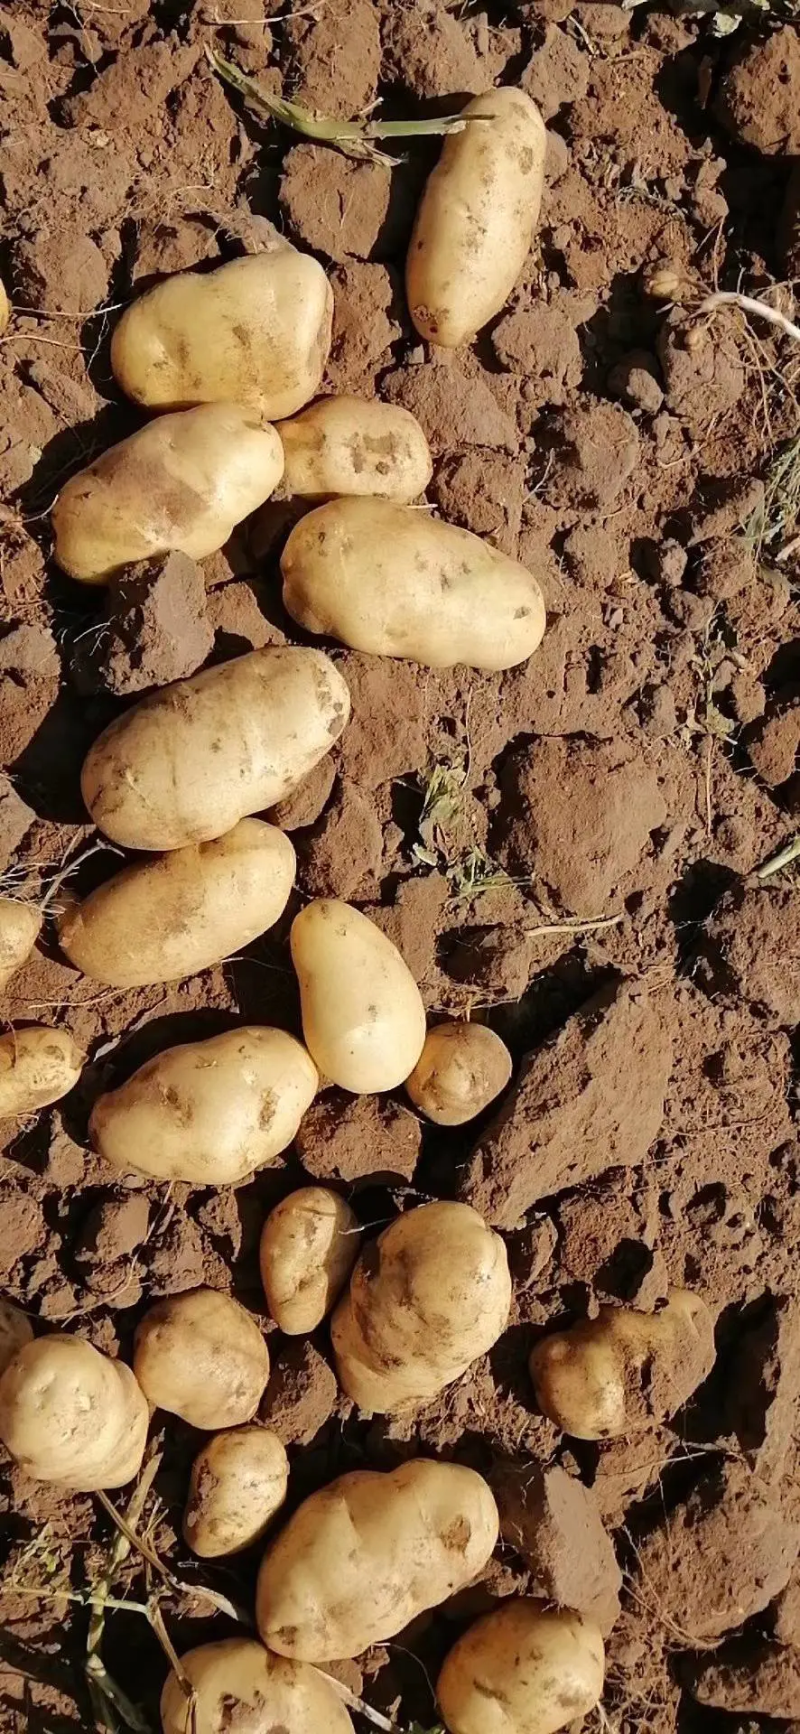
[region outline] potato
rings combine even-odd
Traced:
[[[294,880],[295,852],[286,834],[259,820],[248,817],[220,839],[173,852],[123,869],[78,904],[69,905],[57,921],[60,946],[73,966],[97,980],[122,988],[170,981],[193,974],[244,948],[276,922],[287,902]]]
[[[553,1609],[532,1598],[512,1598],[472,1625],[449,1652],[437,1681],[437,1700],[449,1734],[552,1734],[587,1715],[599,1703],[603,1690],[605,1664],[603,1638],[595,1622],[571,1611]]]
[[[81,779],[82,797],[96,825],[117,843],[127,848],[162,851],[219,838],[244,817],[271,808],[295,789],[338,739],[349,717],[350,699],[346,683],[325,653],[309,648],[263,648],[163,688],[115,719],[96,740],[84,762]]]
[[[353,1725],[334,1687],[316,1670],[271,1653],[256,1641],[236,1637],[198,1647],[181,1656],[181,1669],[195,1690],[191,1712],[182,1686],[174,1672],[169,1675],[161,1696],[162,1734],[279,1734],[353,1734]]]
[[[21,1349],[33,1339],[33,1329],[25,1313],[10,1301],[0,1297],[0,1376]]]
[[[51,511],[55,559],[68,576],[88,584],[103,584],[123,566],[176,551],[198,560],[222,548],[236,526],[268,498],[280,480],[283,469],[283,449],[275,429],[262,423],[256,411],[234,403],[217,403],[158,418],[106,452],[65,484]]]
[[[258,1576],[255,1617],[262,1641],[276,1653],[315,1663],[355,1657],[374,1644],[388,1640],[426,1609],[437,1606],[468,1583],[483,1569],[498,1539],[498,1513],[491,1490],[479,1475],[465,1467],[417,1458],[392,1472],[358,1471],[344,1475],[304,1501],[279,1535],[269,1544]]]
[[[334,1192],[318,1185],[297,1189],[274,1208],[265,1221],[260,1242],[260,1264],[262,1281],[271,1316],[285,1334],[297,1335],[313,1331],[331,1310],[350,1274],[359,1250],[360,1232],[357,1218],[347,1202]]]
[[[183,1536],[188,1546],[201,1558],[216,1558],[240,1552],[263,1538],[271,1521],[286,1499],[290,1463],[278,1435],[260,1426],[244,1426],[220,1432],[202,1447],[192,1466],[188,1501],[183,1518]]]
[[[150,1404],[176,1415],[198,1429],[216,1431],[250,1421],[257,1409],[269,1375],[269,1358],[266,1344],[254,1319],[234,1299],[210,1289],[202,1287],[161,1300],[141,1320],[135,1335],[134,1373]]]
[[[461,1375],[471,1363],[490,1349],[507,1325],[511,1299],[511,1282],[504,1243],[469,1205],[439,1201],[416,1208],[397,1218],[362,1254],[354,1270],[349,1289],[334,1313],[331,1332],[339,1380],[347,1395],[364,1411],[384,1413],[428,1400]]]
[[[501,1038],[486,1026],[469,1022],[451,1022],[438,1025],[428,1031],[420,1059],[404,1085],[412,1102],[431,1120],[440,1125],[453,1126],[463,1124],[475,1118],[506,1086],[512,1074],[511,1056]]]
[[[35,904],[8,898],[0,898],[0,990],[6,987],[11,978],[31,954],[42,927],[43,917],[40,908]]]
[[[123,1486],[139,1472],[146,1442],[150,1416],[146,1399],[128,1366],[109,1359],[80,1338],[55,1333],[24,1344],[0,1378],[0,1439],[26,1472],[35,1478],[83,1492]]]
[[[11,1030],[0,1038],[0,1118],[30,1114],[61,1099],[72,1089],[79,1079],[85,1056],[66,1031],[39,1025]]]
[[[127,395],[145,408],[166,410],[230,400],[254,407],[269,422],[292,415],[313,397],[321,382],[330,347],[334,296],[323,270],[314,258],[284,244],[276,250],[235,259],[209,273],[182,272],[170,276],[139,297],[122,316],[112,338],[111,357],[113,373]]]
[[[308,631],[338,639],[352,649],[373,654],[411,658],[428,667],[449,667],[462,663],[489,672],[507,669],[526,660],[537,649],[545,630],[545,606],[538,582],[526,569],[477,536],[408,507],[377,499],[343,498],[306,513],[290,534],[281,559],[284,604],[292,617]]]
[[[0,337],[4,334],[9,324],[11,316],[11,307],[7,292],[1,279],[0,281]]]
[[[522,273],[540,211],[544,182],[546,130],[538,108],[523,91],[507,86],[477,95],[462,111],[463,118],[485,117],[446,138],[438,163],[427,181],[416,218],[406,263],[406,293],[413,324],[424,338],[442,348],[468,343],[503,306]]]
[[[286,455],[283,486],[288,496],[309,496],[320,500],[339,495],[375,495],[401,502],[413,501],[424,492],[434,471],[427,438],[413,414],[399,406],[345,395],[321,399],[292,420],[282,422],[278,429]]]
[[[598,1316],[544,1338],[534,1348],[528,1361],[538,1404],[545,1414],[572,1437],[590,1440],[613,1438],[658,1423],[679,1409],[711,1370],[715,1359],[714,1320],[700,1296],[675,1288],[660,1311],[649,1314],[621,1308],[601,1307]]]
[[[220,1187],[234,1184],[261,1167],[270,1166],[290,1144],[318,1086],[318,1072],[303,1046],[283,1030],[244,1026],[218,1036],[168,1049],[149,1060],[122,1085],[98,1098],[90,1118],[90,1131],[95,1147],[112,1166],[124,1173],[136,1172],[195,1185]]]
[[[368,918],[342,900],[317,899],[308,904],[293,921],[290,938],[292,960],[299,980],[304,1040],[322,1075],[354,1094],[390,1090],[403,1081],[418,1060],[425,1038],[425,1013],[417,985],[395,946]]]

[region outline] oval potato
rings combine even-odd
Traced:
[[[308,904],[293,921],[290,937],[292,961],[299,980],[304,1040],[322,1076],[355,1094],[389,1090],[402,1082],[417,1062],[425,1039],[425,1013],[418,987],[395,945],[365,916],[346,903],[335,899],[317,899]]]
[[[161,1695],[161,1718],[163,1734],[196,1734],[260,1734],[300,1734],[353,1734],[353,1725],[334,1687],[317,1671],[271,1653],[255,1640],[231,1638],[196,1648],[181,1656],[181,1670],[193,1688],[192,1723],[187,1723],[187,1693],[173,1671],[168,1677]]]
[[[274,1208],[265,1221],[260,1242],[260,1265],[262,1281],[271,1316],[285,1334],[297,1335],[314,1331],[331,1310],[350,1274],[359,1250],[360,1232],[357,1218],[345,1199],[325,1187],[312,1186],[296,1190]]]
[[[469,1628],[447,1656],[437,1682],[437,1699],[449,1734],[553,1734],[584,1717],[597,1705],[603,1693],[605,1660],[602,1635],[595,1622],[572,1611],[552,1609],[532,1598],[511,1598]]]
[[[313,633],[338,639],[352,649],[379,655],[411,658],[428,667],[452,667],[459,662],[487,672],[507,669],[526,660],[539,647],[545,628],[545,604],[538,582],[525,568],[473,534],[408,507],[376,499],[343,498],[321,506],[304,516],[290,534],[281,559],[284,604],[294,620]]]
[[[161,1300],[147,1312],[136,1330],[134,1350],[134,1373],[147,1399],[153,1406],[178,1415],[192,1427],[212,1431],[237,1426],[253,1419],[269,1376],[268,1348],[255,1321],[243,1307],[227,1295],[202,1287]]]
[[[41,930],[43,919],[42,913],[37,905],[8,898],[0,898],[0,991],[6,986],[14,974],[29,957]]]
[[[4,334],[10,322],[11,314],[11,306],[5,286],[0,278],[0,337]]]
[[[217,1558],[240,1552],[264,1537],[271,1521],[286,1499],[290,1465],[284,1446],[276,1434],[260,1426],[242,1426],[217,1434],[202,1447],[192,1465],[188,1500],[183,1519],[183,1536],[189,1547],[201,1558]]]
[[[467,1123],[478,1115],[506,1087],[513,1069],[511,1057],[502,1039],[489,1027],[472,1022],[447,1022],[429,1029],[419,1062],[404,1083],[411,1100],[426,1116],[437,1124],[451,1126]]]
[[[33,1339],[33,1330],[29,1320],[24,1312],[7,1299],[0,1298],[0,1376],[22,1348]]]
[[[79,1079],[85,1056],[65,1030],[36,1025],[10,1031],[0,1038],[0,1118],[28,1114],[62,1099],[72,1089]]]
[[[123,1486],[139,1472],[150,1422],[147,1402],[130,1368],[105,1356],[80,1338],[54,1333],[23,1345],[0,1378],[0,1438],[25,1471],[33,1477],[81,1492]]]
[[[409,503],[423,493],[432,476],[433,466],[427,439],[415,416],[400,406],[344,395],[324,398],[278,428],[285,454],[283,488],[290,497],[302,496],[320,500],[340,495],[378,496]]]

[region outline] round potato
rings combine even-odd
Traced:
[[[250,1421],[256,1412],[270,1373],[267,1346],[254,1319],[233,1299],[216,1291],[201,1287],[160,1301],[148,1311],[135,1332],[134,1373],[150,1404],[178,1416],[197,1429],[216,1431]]]
[[[411,658],[429,667],[452,667],[459,662],[487,672],[504,670],[525,661],[539,646],[545,629],[545,604],[538,582],[525,568],[474,534],[425,515],[414,508],[376,499],[342,498],[319,507],[302,518],[289,535],[281,561],[284,603],[291,616],[309,632],[336,638],[353,649],[372,654]]]
[[[266,1219],[260,1240],[260,1264],[262,1281],[271,1316],[286,1335],[298,1335],[314,1331],[331,1310],[349,1276],[359,1251],[360,1231],[357,1218],[347,1202],[331,1190],[316,1185],[297,1190],[279,1203]]]
[[[276,1653],[315,1663],[354,1657],[374,1644],[388,1640],[426,1609],[437,1606],[472,1580],[483,1569],[498,1539],[498,1513],[491,1490],[479,1475],[465,1467],[418,1458],[390,1473],[359,1471],[344,1475],[306,1500],[266,1551],[258,1578],[255,1616],[262,1641]]]
[[[199,560],[223,547],[235,527],[270,496],[283,473],[283,449],[275,429],[262,423],[256,411],[235,403],[217,403],[157,418],[105,453],[66,483],[52,509],[55,560],[69,576],[88,584],[103,584],[124,565],[152,559],[175,550]]]
[[[395,946],[368,918],[341,900],[317,899],[308,904],[292,923],[290,939],[292,960],[299,980],[304,1040],[322,1075],[353,1094],[390,1090],[403,1081],[419,1058],[425,1038],[425,1013],[418,987]]]
[[[29,1114],[61,1099],[72,1089],[79,1079],[85,1056],[66,1031],[38,1025],[12,1030],[0,1038],[0,1118]]]
[[[161,1696],[161,1718],[163,1734],[233,1734],[234,1729],[248,1734],[353,1734],[353,1725],[334,1687],[318,1671],[269,1652],[258,1642],[242,1638],[231,1638],[196,1648],[181,1657],[181,1668],[194,1690],[191,1713],[184,1688],[174,1673],[169,1674]]]
[[[344,395],[321,399],[293,419],[281,423],[278,430],[284,447],[285,461],[283,488],[287,494],[321,500],[340,495],[380,496],[400,502],[411,502],[424,492],[434,471],[427,439],[415,416],[400,406]]]
[[[438,162],[426,184],[416,218],[406,263],[406,294],[413,323],[422,336],[438,346],[452,347],[471,342],[481,328],[502,308],[521,275],[539,215],[544,183],[546,128],[537,107],[523,91],[506,86],[477,95],[461,112],[469,122],[464,131],[447,136]]]
[[[81,778],[82,797],[94,821],[105,834],[124,847],[161,852],[218,838],[243,818],[271,807],[291,793],[330,749],[349,720],[350,698],[346,683],[326,654],[309,648],[264,648],[160,689],[114,720],[95,741],[84,763]]]
[[[240,1552],[265,1536],[270,1523],[285,1501],[289,1474],[288,1456],[277,1434],[258,1426],[245,1426],[218,1433],[199,1452],[192,1466],[188,1501],[183,1518],[183,1536],[188,1546],[201,1558],[217,1558]]]
[[[461,1375],[471,1363],[490,1349],[507,1326],[512,1290],[505,1245],[470,1206],[446,1201],[417,1207],[396,1219],[361,1256],[333,1318],[331,1334],[341,1386],[361,1410],[383,1413],[428,1400]]]
[[[26,1472],[35,1478],[83,1492],[123,1486],[139,1472],[150,1422],[147,1401],[129,1368],[110,1359],[79,1338],[54,1333],[23,1345],[0,1378],[0,1439]]]
[[[43,919],[42,912],[36,904],[0,897],[0,990],[2,990],[30,955],[41,930]]]
[[[413,1103],[431,1120],[440,1125],[453,1126],[467,1123],[478,1115],[506,1087],[512,1072],[511,1056],[501,1038],[486,1026],[469,1022],[450,1022],[438,1025],[428,1031],[420,1059],[405,1083],[406,1090]]]
[[[217,841],[181,849],[122,870],[79,903],[69,905],[57,921],[60,947],[76,969],[106,984],[124,988],[170,981],[193,974],[241,950],[277,921],[290,897],[297,858],[286,834],[259,820],[248,817]]]
[[[471,1626],[449,1653],[437,1680],[437,1699],[449,1734],[552,1734],[587,1715],[598,1704],[603,1692],[605,1664],[603,1638],[595,1622],[574,1612],[549,1608],[543,1602],[528,1598],[512,1598]]]
[[[22,1310],[6,1299],[0,1297],[0,1376],[22,1347],[33,1340],[33,1330],[28,1318]]]

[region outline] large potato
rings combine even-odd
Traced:
[[[414,1209],[399,1217],[362,1254],[332,1321],[332,1339],[340,1384],[361,1410],[384,1413],[428,1400],[463,1373],[471,1363],[490,1349],[507,1325],[511,1300],[511,1282],[504,1243],[469,1205],[439,1201]]]
[[[84,763],[80,780],[84,802],[100,830],[126,848],[161,851],[218,838],[244,817],[271,808],[293,791],[330,749],[349,720],[350,698],[345,681],[325,653],[309,648],[263,648],[163,688],[115,719],[95,741]]]
[[[276,1206],[266,1219],[260,1241],[260,1270],[270,1314],[285,1334],[296,1335],[314,1331],[332,1308],[346,1282],[358,1254],[360,1237],[359,1222],[346,1200],[327,1188],[315,1186],[298,1189]]]
[[[217,841],[181,849],[123,869],[78,904],[69,905],[57,921],[60,946],[73,966],[103,983],[122,988],[168,981],[191,975],[241,950],[275,923],[284,909],[294,881],[295,852],[286,834],[259,820],[248,817]]]
[[[178,1416],[197,1429],[216,1431],[250,1421],[258,1408],[269,1374],[269,1358],[266,1344],[254,1319],[233,1298],[207,1288],[198,1288],[160,1301],[148,1311],[135,1331],[134,1373],[150,1404]]]
[[[282,422],[278,429],[286,455],[283,485],[286,494],[322,500],[339,495],[377,495],[400,502],[410,502],[423,493],[431,478],[433,467],[427,439],[415,416],[400,406],[344,395],[321,399],[292,420]]]
[[[322,1075],[354,1094],[388,1090],[402,1082],[417,1062],[425,1039],[425,1013],[418,987],[395,946],[368,918],[341,900],[317,899],[308,904],[293,921],[290,939],[292,960],[299,980],[304,1040]]]
[[[429,1029],[419,1062],[404,1083],[412,1102],[430,1119],[438,1124],[450,1126],[464,1124],[477,1116],[504,1088],[511,1076],[512,1068],[511,1056],[502,1039],[486,1026],[470,1022],[447,1022]]]
[[[433,518],[415,508],[375,499],[342,498],[322,506],[304,516],[290,534],[281,560],[284,604],[293,618],[310,632],[334,638],[361,652],[412,659],[431,667],[450,667],[460,662],[488,672],[506,669],[526,660],[537,649],[545,630],[545,606],[538,582],[525,568],[473,534]]]
[[[273,251],[236,259],[208,273],[183,272],[170,276],[139,297],[123,314],[112,338],[111,358],[114,375],[126,394],[145,408],[163,410],[231,400],[255,407],[270,422],[293,414],[314,396],[322,378],[331,342],[333,295],[324,271],[313,257],[284,245]]]
[[[123,1486],[139,1472],[150,1422],[147,1401],[129,1368],[106,1357],[80,1338],[52,1334],[23,1345],[0,1378],[0,1439],[30,1476],[82,1492]]]
[[[519,89],[508,87],[484,92],[467,104],[461,115],[473,123],[446,138],[438,163],[427,182],[417,214],[406,263],[406,293],[412,320],[422,336],[438,346],[452,347],[469,342],[504,305],[522,272],[539,215],[544,182],[546,130],[537,106]]]
[[[264,1537],[270,1523],[285,1501],[289,1474],[288,1456],[278,1435],[260,1426],[240,1426],[217,1434],[203,1446],[194,1461],[190,1479],[189,1496],[183,1519],[183,1534],[188,1546],[201,1558],[217,1558],[240,1552]]]
[[[353,1734],[353,1725],[333,1685],[314,1669],[273,1654],[256,1641],[236,1637],[198,1647],[181,1656],[181,1669],[193,1689],[191,1708],[180,1680],[171,1672],[161,1695],[161,1718],[163,1734],[255,1734]]]
[[[542,1602],[529,1598],[512,1598],[471,1626],[449,1653],[437,1680],[437,1699],[449,1734],[552,1734],[584,1717],[598,1704],[603,1692],[605,1664],[603,1638],[595,1622],[574,1612],[549,1608]]]
[[[223,547],[235,527],[268,498],[280,480],[283,469],[283,449],[275,429],[261,422],[256,410],[225,401],[158,418],[100,456],[66,483],[52,509],[55,560],[70,577],[91,584],[103,584],[121,567],[177,551],[199,560]]]
[[[343,1476],[305,1500],[265,1553],[257,1584],[256,1617],[260,1637],[271,1651],[314,1663],[356,1657],[373,1644],[389,1640],[421,1612],[439,1605],[482,1571],[498,1539],[498,1513],[491,1490],[479,1475],[465,1467],[418,1458],[389,1473],[358,1471]]]
[[[0,1118],[27,1114],[60,1100],[74,1087],[80,1075],[85,1056],[66,1031],[38,1025],[11,1030],[0,1038]]]
[[[41,930],[43,918],[40,908],[35,904],[8,898],[0,898],[0,990],[4,989],[14,974],[29,957]]]
[[[10,1301],[0,1297],[0,1376],[22,1347],[33,1340],[33,1329],[25,1313]]]

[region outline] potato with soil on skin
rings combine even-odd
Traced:
[[[522,273],[540,211],[543,189],[547,134],[539,109],[523,91],[508,86],[477,95],[461,112],[470,125],[446,138],[438,163],[427,181],[414,225],[406,263],[406,293],[412,320],[420,335],[437,346],[454,347],[471,341],[485,324],[502,308]]]
[[[4,989],[18,969],[25,963],[33,950],[43,924],[43,916],[40,908],[35,904],[9,898],[0,898],[0,990]]]
[[[353,1724],[336,1690],[320,1672],[272,1653],[255,1640],[236,1637],[204,1645],[181,1655],[181,1668],[194,1690],[192,1723],[187,1720],[188,1705],[185,1690],[173,1671],[169,1676],[162,1691],[160,1710],[163,1734],[187,1734],[191,1725],[195,1734],[258,1734],[353,1734]]]
[[[362,1254],[354,1270],[351,1282],[333,1317],[331,1333],[340,1385],[361,1410],[383,1413],[427,1401],[460,1376],[497,1341],[508,1323],[512,1290],[505,1244],[468,1205],[439,1201],[413,1209],[395,1220]]]
[[[291,957],[299,982],[304,1040],[322,1076],[354,1094],[367,1094],[392,1089],[404,1080],[418,1060],[425,1038],[425,1012],[417,985],[396,947],[368,918],[346,903],[335,899],[315,899],[293,920],[290,937]]]
[[[512,1598],[471,1626],[450,1651],[437,1680],[436,1695],[448,1734],[552,1734],[592,1712],[603,1693],[605,1660],[602,1635],[596,1623],[572,1611],[551,1609],[543,1602],[529,1598]]]
[[[502,671],[525,661],[538,648],[545,630],[545,606],[539,583],[524,567],[472,533],[430,517],[416,509],[381,499],[338,498],[305,515],[290,533],[281,560],[284,604],[291,616],[309,632],[338,639],[352,649],[377,655],[412,658],[424,666],[449,668],[459,663],[487,672]]]
[[[392,1472],[358,1471],[345,1475],[306,1499],[267,1550],[261,1566],[256,1590],[256,1619],[260,1637],[271,1651],[319,1664],[356,1656],[374,1644],[389,1640],[421,1613],[440,1604],[474,1579],[489,1559],[498,1538],[498,1512],[489,1487],[479,1475],[465,1467],[418,1458]]]
[[[139,1472],[147,1437],[149,1416],[147,1400],[129,1367],[111,1360],[80,1338],[55,1333],[24,1344],[0,1378],[0,1439],[22,1468],[34,1478],[78,1491],[91,1491],[123,1486]]]
[[[258,411],[226,401],[159,417],[101,455],[66,483],[51,510],[55,560],[70,577],[88,584],[104,584],[122,567],[178,550],[197,561],[221,549],[235,528],[271,495],[283,473],[283,452],[278,433],[259,419]]]
[[[252,1421],[270,1374],[268,1348],[254,1319],[241,1305],[228,1296],[202,1287],[160,1301],[148,1311],[135,1331],[134,1373],[149,1402],[201,1430],[215,1431]]]
[[[69,905],[58,919],[59,945],[70,963],[83,973],[109,985],[124,988],[166,982],[196,973],[245,947],[274,924],[285,908],[294,880],[296,860],[292,844],[281,830],[249,817],[215,841],[181,849],[123,869],[80,902]]]
[[[76,1085],[86,1056],[66,1031],[39,1025],[11,1030],[0,1038],[0,1118],[30,1114],[63,1098]]]
[[[500,1094],[510,1079],[513,1067],[511,1057],[502,1039],[487,1026],[469,1022],[452,1022],[438,1025],[428,1031],[422,1053],[416,1066],[405,1082],[405,1089],[411,1100],[427,1118],[440,1125],[455,1126],[469,1122]]]
[[[216,1558],[238,1553],[264,1537],[271,1521],[286,1499],[290,1463],[278,1435],[261,1426],[244,1426],[220,1432],[201,1448],[192,1465],[188,1499],[183,1518],[183,1537],[190,1549],[201,1558]]]
[[[33,1329],[27,1316],[21,1309],[5,1298],[0,1297],[0,1375],[24,1346],[33,1340]]]
[[[158,690],[113,721],[90,747],[81,772],[81,790],[85,804],[99,829],[125,848],[164,851],[220,837],[243,818],[268,809],[292,793],[334,745],[350,715],[350,694],[331,659],[316,649],[266,647]]]
[[[295,1191],[275,1207],[264,1223],[260,1243],[260,1265],[262,1281],[271,1316],[286,1335],[300,1335],[315,1330],[334,1305],[348,1279],[359,1250],[360,1234],[359,1222],[346,1200],[325,1187],[305,1187]]]
[[[432,478],[433,466],[427,439],[415,416],[400,406],[344,395],[321,399],[292,420],[282,422],[278,429],[284,448],[285,462],[283,487],[288,496],[320,501],[341,495],[378,496],[403,503],[418,499]]]

